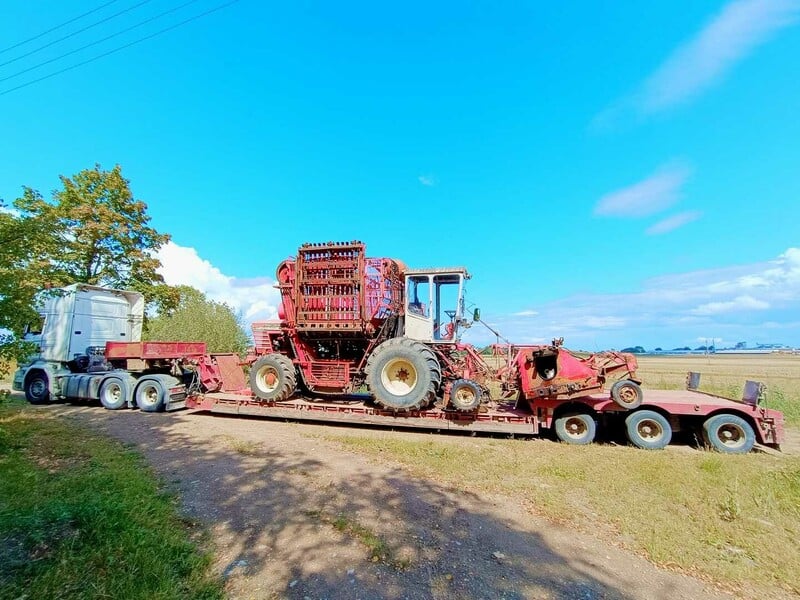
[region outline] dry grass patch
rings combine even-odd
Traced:
[[[800,459],[759,454],[729,456],[678,448],[653,453],[627,447],[596,445],[578,447],[537,440],[512,440],[445,438],[419,442],[418,438],[368,435],[330,435],[326,438],[381,461],[391,460],[405,466],[414,475],[435,480],[458,489],[499,494],[520,499],[530,510],[556,521],[588,531],[616,532],[619,542],[649,557],[654,563],[696,573],[716,581],[737,586],[751,583],[774,591],[800,593],[796,575],[800,569]]]

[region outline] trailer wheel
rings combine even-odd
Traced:
[[[250,367],[250,389],[256,397],[263,400],[280,402],[286,400],[294,394],[297,385],[296,370],[294,365],[289,358],[281,354],[273,353],[261,357]]]
[[[479,407],[481,399],[481,390],[477,383],[471,380],[459,379],[454,382],[451,387],[449,397],[450,405],[458,411],[473,411]]]
[[[29,375],[25,381],[24,388],[26,399],[30,404],[39,405],[48,403],[50,399],[49,384],[49,380],[47,375],[44,371],[38,370]]]
[[[161,381],[154,379],[147,379],[139,382],[135,392],[135,400],[139,409],[145,412],[157,412],[162,411],[165,407],[166,395],[166,391]]]
[[[628,438],[632,444],[643,449],[662,449],[668,445],[672,436],[672,429],[667,419],[659,413],[651,410],[640,410],[629,415],[625,421]]]
[[[382,343],[369,356],[365,369],[367,386],[377,403],[389,409],[398,411],[415,410],[427,405],[433,398],[441,380],[441,368],[433,352],[423,344],[406,338],[393,338]]]
[[[611,388],[611,397],[618,405],[629,410],[637,409],[643,403],[643,392],[641,388],[636,382],[629,380],[621,380],[614,383]]]
[[[703,425],[704,438],[711,447],[720,452],[727,453],[746,453],[753,449],[755,442],[755,435],[753,429],[747,421],[735,415],[727,414],[719,414],[706,420]]]
[[[555,433],[559,440],[568,444],[577,445],[585,445],[593,442],[596,434],[596,423],[592,415],[585,413],[572,413],[561,416],[555,419]]]
[[[101,404],[107,409],[112,410],[119,410],[127,404],[127,387],[119,377],[108,377],[102,383],[99,390],[99,396]]]

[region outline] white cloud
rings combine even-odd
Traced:
[[[423,186],[434,186],[438,184],[438,180],[432,173],[427,175],[419,175],[418,180]]]
[[[195,248],[181,246],[169,241],[157,252],[157,257],[162,263],[159,273],[163,276],[166,283],[170,285],[188,285],[200,290],[210,299],[226,303],[242,315],[247,322],[275,318],[279,301],[279,293],[274,287],[274,282],[268,278],[242,279],[225,275],[208,261],[200,257]]]
[[[793,24],[800,14],[800,0],[735,0],[730,2],[690,39],[675,49],[672,53],[634,92],[611,105],[593,119],[592,128],[605,129],[632,113],[644,116],[660,112],[686,102],[720,81],[739,62],[782,29]]]
[[[626,217],[640,217],[650,215],[661,211],[673,205],[681,198],[682,188],[691,173],[690,167],[682,163],[671,163],[663,166],[647,178],[629,186],[604,195],[598,202],[594,211],[595,215]]]
[[[737,0],[727,4],[696,36],[678,48],[673,53],[645,82],[637,98],[637,104],[644,113],[653,113],[683,102],[703,91],[721,79],[733,66],[779,30],[794,23],[800,11],[800,2],[793,0]]]
[[[623,294],[592,294],[576,295],[536,306],[538,314],[521,319],[518,314],[498,315],[484,311],[503,335],[516,342],[533,338],[565,337],[567,347],[593,350],[634,345],[673,347],[695,344],[696,338],[722,337],[726,340],[746,340],[752,343],[784,343],[800,347],[800,328],[796,317],[800,312],[800,248],[789,248],[785,253],[770,261],[656,277],[643,282],[637,291]],[[492,335],[475,326],[464,339],[480,344],[492,342]],[[766,327],[763,323],[778,323],[784,325]]]
[[[703,214],[698,211],[686,211],[666,218],[649,227],[645,232],[649,235],[660,235],[670,232],[698,219]]]
[[[707,303],[691,310],[692,314],[699,315],[714,315],[736,311],[765,310],[770,307],[768,302],[756,299],[751,296],[743,295],[745,296],[739,296],[729,301],[720,301]]]
[[[519,316],[524,317],[535,316],[539,314],[537,311],[531,310],[524,310],[514,313],[513,312],[513,316]]]

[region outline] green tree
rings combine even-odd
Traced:
[[[189,286],[179,286],[180,300],[176,309],[157,315],[148,321],[145,327],[144,336],[145,340],[170,341],[201,341],[206,343],[210,352],[234,352],[243,354],[248,344],[248,338],[236,313],[226,304],[207,299],[203,293]]]
[[[78,282],[139,291],[158,310],[167,311],[178,304],[178,290],[166,285],[157,270],[160,265],[155,253],[170,237],[151,228],[146,204],[134,197],[119,165],[105,172],[97,164],[94,169],[83,170],[72,177],[61,176],[62,188],[53,192],[49,201],[31,187],[23,187],[23,195],[15,200],[11,209],[0,201],[0,330],[0,358],[23,357],[28,349],[19,340],[26,324],[35,318],[36,295],[42,290]]]
[[[134,197],[119,165],[105,172],[97,164],[94,169],[83,170],[72,177],[60,176],[63,188],[54,192],[49,202],[36,190],[24,186],[24,194],[13,203],[22,219],[38,232],[50,232],[36,243],[45,262],[39,276],[47,277],[40,285],[61,286],[77,282],[138,291],[144,294],[148,302],[165,311],[177,304],[177,291],[165,284],[157,269],[161,265],[154,253],[169,240],[169,235],[160,233],[151,227],[146,204]]]

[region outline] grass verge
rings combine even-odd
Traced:
[[[49,417],[46,411],[36,410],[17,400],[0,401],[0,593],[0,599],[25,598],[189,598],[212,599],[223,597],[221,582],[210,575],[210,555],[199,548],[204,533],[178,516],[175,498],[163,492],[138,454],[122,445],[71,424]]]
[[[403,464],[414,475],[442,482],[457,489],[494,493],[520,499],[527,508],[552,520],[611,537],[662,566],[679,569],[735,588],[750,584],[782,593],[800,593],[797,578],[800,566],[800,459],[756,454],[730,456],[673,448],[658,453],[623,447],[594,445],[581,447],[538,441],[441,438],[430,441],[368,434],[326,436],[331,440],[385,463],[387,459]]]

